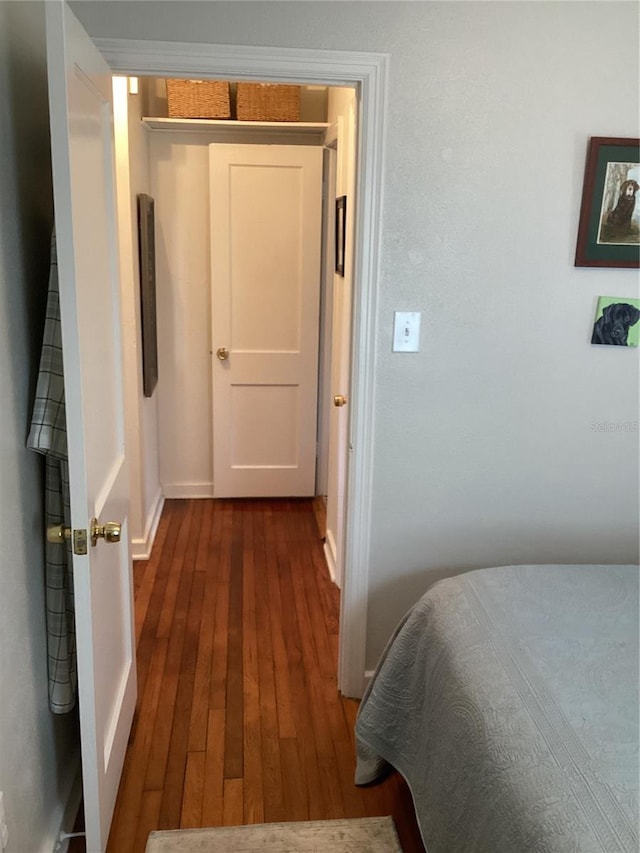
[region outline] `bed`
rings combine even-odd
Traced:
[[[427,853],[638,853],[638,566],[561,566],[535,565],[483,569],[435,583],[404,618],[387,647],[363,698],[356,723],[357,761],[356,784],[371,784],[393,767],[403,775],[411,790]]]

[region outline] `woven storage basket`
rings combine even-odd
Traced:
[[[238,82],[237,87],[236,114],[238,120],[253,121],[299,121],[300,115],[300,86],[276,84]]]
[[[228,81],[167,79],[166,81],[169,117],[229,119],[231,114],[230,107],[229,85]]]

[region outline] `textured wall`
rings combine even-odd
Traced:
[[[377,337],[375,460],[368,665],[372,667],[396,620],[430,580],[461,569],[519,562],[625,562],[637,559],[638,435],[631,430],[597,431],[592,424],[638,421],[638,352],[589,345],[597,295],[635,296],[637,277],[633,270],[574,269],[573,260],[587,139],[590,135],[638,136],[638,6],[629,2],[554,2],[156,3],[73,3],[92,35],[241,44],[382,51],[391,53],[381,277]],[[397,309],[423,311],[422,351],[415,355],[391,354],[392,312]],[[621,33],[627,45],[625,62],[619,56]]]
[[[0,540],[0,566],[2,588],[0,604],[0,788],[3,792],[9,835],[8,853],[31,853],[53,847],[67,797],[77,739],[74,715],[56,718],[48,711],[45,632],[43,549],[43,483],[41,459],[24,448],[40,353],[49,264],[49,243],[53,219],[44,38],[44,8],[42,3],[0,3],[0,200],[0,445],[1,449],[0,508],[4,534]]]

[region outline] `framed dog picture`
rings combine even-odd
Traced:
[[[575,266],[640,268],[640,139],[592,137],[589,144],[584,182],[575,261]]]
[[[640,335],[640,300],[626,297],[599,297],[591,341],[592,344],[634,347],[638,347]]]
[[[146,398],[152,396],[158,380],[158,358],[157,335],[155,251],[154,199],[147,194],[139,194],[137,197],[138,207],[139,255],[142,342],[143,393]]]

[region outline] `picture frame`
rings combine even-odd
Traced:
[[[595,267],[640,268],[640,139],[612,137],[591,137],[588,147],[575,258],[575,266]]]
[[[158,378],[157,318],[156,297],[155,231],[154,200],[151,196],[140,193],[137,197],[138,216],[139,258],[141,313],[143,392],[145,397],[151,397],[157,384]]]
[[[347,197],[344,195],[336,198],[335,221],[335,271],[339,276],[344,277],[345,271],[346,224]]]
[[[600,296],[597,301],[597,305],[591,339],[591,344],[638,348],[640,341],[640,298]]]

